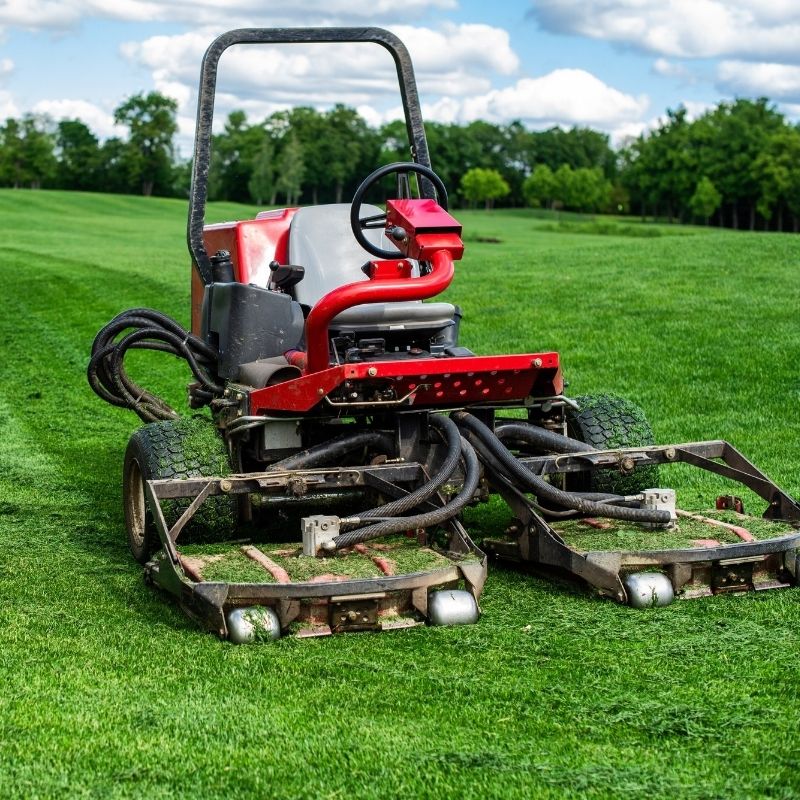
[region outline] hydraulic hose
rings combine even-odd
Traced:
[[[214,375],[218,357],[217,351],[198,337],[190,333],[174,320],[166,315],[150,309],[138,308],[122,312],[99,331],[94,340],[87,375],[90,386],[100,397],[115,406],[132,409],[145,423],[175,418],[179,415],[164,401],[133,382],[124,370],[124,358],[129,349],[146,349],[170,353],[186,360],[198,383],[197,394],[208,402],[223,393],[223,387],[217,383]],[[126,331],[130,331],[118,339]]]
[[[441,523],[455,516],[472,500],[480,479],[480,463],[472,446],[462,437],[460,447],[465,470],[463,486],[458,494],[446,504],[436,509],[420,514],[407,517],[400,517],[373,524],[367,527],[339,535],[332,540],[333,548],[338,549],[373,539],[411,529],[422,528]]]
[[[458,428],[453,421],[446,417],[438,415],[431,415],[428,423],[443,435],[447,448],[446,458],[437,468],[435,475],[426,483],[403,497],[376,508],[367,510],[354,515],[366,524],[370,518],[381,517],[391,518],[416,507],[429,498],[450,478],[457,468],[461,454],[461,438]],[[350,523],[347,527],[356,527],[363,523]]]
[[[495,435],[502,441],[519,441],[533,445],[543,451],[553,453],[581,453],[593,450],[588,445],[575,439],[523,422],[505,422],[495,427]]]
[[[341,457],[357,449],[370,445],[378,446],[388,452],[394,452],[394,443],[391,437],[387,434],[375,431],[359,431],[354,433],[345,433],[336,438],[311,447],[270,465],[268,471],[279,471],[311,468],[337,462]]]
[[[618,506],[587,499],[577,494],[563,491],[553,486],[520,463],[485,424],[469,413],[458,410],[451,416],[459,427],[473,435],[476,448],[480,454],[488,453],[496,460],[503,472],[511,478],[514,483],[536,495],[541,500],[546,500],[561,507],[573,509],[585,514],[634,522],[642,522],[664,524],[669,523],[671,514],[667,511]]]

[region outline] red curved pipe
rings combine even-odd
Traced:
[[[305,374],[317,372],[330,367],[328,336],[329,323],[342,311],[360,304],[428,299],[444,291],[452,281],[454,274],[453,256],[449,250],[439,249],[430,256],[432,267],[431,272],[422,277],[399,280],[378,279],[354,283],[339,287],[322,297],[313,307],[306,320],[306,337],[307,359]]]

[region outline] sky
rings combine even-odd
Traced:
[[[399,35],[412,55],[425,120],[462,123],[480,119],[502,124],[518,119],[532,129],[579,125],[605,131],[616,145],[657,124],[667,109],[684,105],[692,118],[725,99],[768,96],[792,122],[800,118],[800,0],[171,0],[0,0],[0,120],[28,112],[49,114],[53,119],[80,118],[101,138],[126,135],[113,121],[113,109],[133,93],[155,89],[178,100],[179,148],[185,156],[191,152],[200,60],[213,37],[231,28],[347,25],[384,27]],[[244,109],[252,123],[291,105],[312,105],[324,110],[337,101],[355,107],[373,126],[401,116],[393,65],[387,53],[377,45],[234,47],[221,58],[217,102],[218,122],[234,109]]]

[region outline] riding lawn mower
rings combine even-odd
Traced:
[[[464,249],[461,226],[449,212],[447,190],[431,167],[412,66],[404,45],[392,33],[376,28],[242,29],[223,34],[211,44],[202,63],[189,209],[188,242],[192,260],[191,332],[163,314],[142,307],[121,313],[97,334],[88,371],[91,387],[109,403],[134,410],[146,424],[132,435],[124,458],[123,501],[129,546],[148,582],[168,592],[203,627],[237,643],[270,638],[477,622],[489,556],[571,574],[605,596],[637,607],[668,604],[674,598],[770,588],[798,582],[800,506],[728,443],[721,440],[658,446],[640,408],[618,396],[567,397],[557,352],[477,356],[459,342],[460,308],[446,302],[424,302],[448,288]],[[233,44],[374,43],[388,50],[396,66],[412,160],[379,167],[360,184],[351,203],[269,210],[247,220],[205,225],[217,69],[221,54]],[[196,416],[180,417],[164,401],[134,383],[122,364],[131,349],[153,349],[185,358],[194,377],[187,391]],[[680,462],[744,485],[767,503],[762,517],[747,517],[737,494],[720,496],[712,512],[684,512],[659,477]],[[498,498],[510,507],[510,525],[476,545],[464,525],[463,510]],[[365,201],[390,176],[392,184],[383,208]]]

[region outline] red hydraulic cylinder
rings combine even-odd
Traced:
[[[420,277],[402,279],[374,278],[368,281],[349,284],[335,289],[324,296],[313,307],[306,320],[306,345],[307,359],[305,374],[315,373],[328,368],[330,363],[328,332],[330,322],[339,314],[347,309],[360,304],[420,300],[438,295],[448,287],[454,276],[454,258],[460,258],[463,247],[458,236],[453,234],[436,235],[436,248],[428,255],[432,268],[428,274]]]

